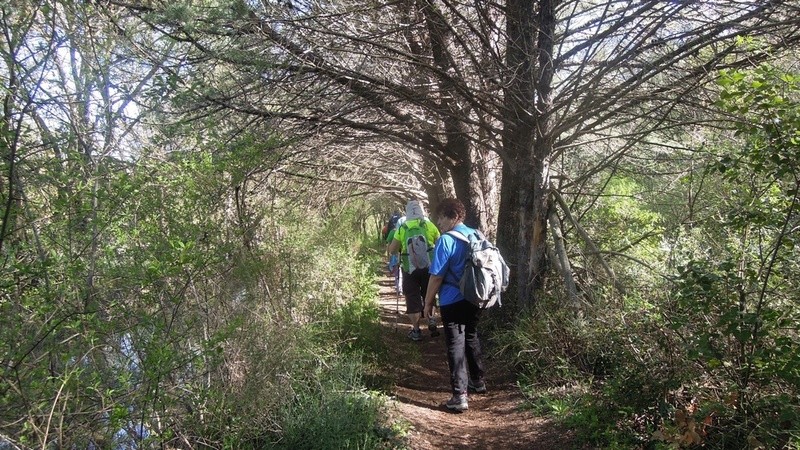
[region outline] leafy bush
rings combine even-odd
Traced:
[[[40,198],[31,203],[30,217],[37,217],[37,241],[7,241],[6,255],[11,263],[0,275],[0,419],[0,434],[29,447],[111,447],[137,441],[169,446],[259,448],[298,438],[300,424],[289,416],[295,411],[307,421],[322,417],[335,435],[327,443],[341,439],[359,448],[377,447],[376,422],[382,399],[367,392],[363,378],[377,351],[374,281],[370,261],[357,259],[363,236],[357,233],[343,243],[330,237],[337,226],[353,229],[350,218],[324,220],[325,214],[304,206],[285,204],[280,199],[247,199],[260,205],[238,204],[237,215],[228,210],[233,192],[229,183],[250,169],[200,151],[176,152],[156,161],[143,159],[136,165],[113,164],[98,169],[97,190],[77,185],[71,199],[57,195],[64,180],[43,171]],[[313,416],[308,402],[327,409],[330,414]],[[248,208],[268,211],[268,200],[277,208],[270,214],[254,214]]]
[[[718,105],[734,119],[739,140],[730,139],[715,149],[717,159],[702,176],[705,185],[714,184],[716,188],[696,193],[690,223],[682,223],[660,243],[647,239],[644,253],[635,254],[638,260],[675,271],[668,283],[651,278],[625,296],[596,287],[592,307],[583,309],[581,317],[563,310],[558,297],[540,299],[533,316],[523,318],[504,337],[504,349],[522,373],[524,386],[533,406],[554,416],[574,429],[582,441],[606,448],[796,448],[800,440],[800,400],[800,338],[796,325],[800,317],[797,305],[797,228],[800,199],[800,117],[798,76],[766,66],[749,71],[725,71],[720,76],[721,99]],[[599,223],[633,224],[633,235],[657,228],[659,218],[633,201],[611,199],[602,201],[592,217]],[[605,227],[610,237],[598,230],[599,243],[617,241],[608,248],[618,247],[632,235],[626,227]],[[633,181],[612,179],[608,189],[630,200]],[[669,260],[661,262],[660,249],[669,251]]]
[[[521,320],[512,328],[496,337],[505,357],[511,359],[520,374],[520,383],[532,408],[555,419],[574,430],[579,441],[604,448],[632,448],[644,445],[673,408],[672,394],[690,374],[683,363],[670,359],[673,343],[664,337],[662,322],[654,309],[642,309],[635,312],[600,306],[584,311],[585,319],[576,318],[573,311],[560,308],[558,298],[541,299],[534,314]]]
[[[232,348],[250,350],[242,356],[246,375],[240,380],[245,385],[221,391],[217,430],[209,435],[216,436],[230,448],[379,448],[390,437],[380,427],[383,398],[367,390],[364,378],[382,351],[377,306],[373,262],[357,258],[356,253],[339,242],[319,239],[319,235],[328,232],[323,228],[298,227],[299,233],[274,258],[298,258],[292,265],[292,281],[281,286],[280,292],[292,297],[292,302],[278,302],[283,313],[243,318],[248,323],[250,332],[237,331]],[[236,420],[235,428],[231,428],[231,416]],[[304,248],[308,253],[304,259],[300,257]],[[272,247],[265,247],[267,256]]]
[[[274,443],[274,448],[297,449],[350,449],[379,448],[382,438],[378,433],[379,413],[383,400],[362,388],[361,374],[364,368],[351,359],[330,357],[325,359],[325,368],[316,373],[311,373],[307,379],[297,379],[293,390],[294,398],[283,406],[279,423],[281,429],[279,440]]]

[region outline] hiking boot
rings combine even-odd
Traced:
[[[413,341],[420,341],[422,338],[421,331],[418,329],[412,329],[408,334],[409,339]]]
[[[469,380],[468,383],[468,390],[472,391],[479,394],[486,393],[487,391],[486,385],[484,381],[475,381]]]
[[[468,401],[467,394],[455,394],[446,402],[445,406],[450,410],[455,411],[464,411],[468,409]]]

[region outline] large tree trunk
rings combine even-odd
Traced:
[[[534,292],[544,284],[547,268],[547,234],[550,190],[549,160],[553,150],[552,97],[553,64],[552,57],[555,27],[554,2],[549,0],[534,2],[523,0],[510,0],[508,4],[508,35],[507,64],[513,77],[506,81],[505,102],[507,122],[504,129],[503,145],[509,160],[504,161],[501,196],[498,243],[501,250],[507,253],[513,271],[512,282],[516,287],[516,304],[520,307],[530,307],[534,302]]]
[[[533,103],[535,91],[532,55],[535,49],[536,22],[535,3],[528,0],[510,0],[507,4],[507,32],[508,40],[506,64],[512,77],[505,80],[504,103],[504,116],[506,120],[502,136],[503,146],[507,156],[503,163],[501,194],[497,242],[500,249],[506,257],[512,270],[511,283],[512,294],[505,298],[520,307],[528,303],[529,293],[529,261],[530,224],[525,223],[530,202],[526,200],[534,174],[529,162],[529,156],[534,144],[534,128]]]
[[[466,146],[459,148],[459,155],[462,150],[467,150],[462,154],[463,162],[457,165],[450,171],[454,186],[456,197],[464,203],[467,213],[464,223],[468,226],[482,230],[488,236],[493,237],[495,233],[494,219],[495,211],[493,196],[497,195],[493,180],[497,177],[493,170],[483,163],[481,156],[487,156],[478,149],[469,146],[465,141],[461,143]]]
[[[518,184],[518,209],[519,224],[517,237],[519,243],[517,247],[519,252],[517,262],[517,296],[521,307],[531,307],[535,301],[534,292],[543,285],[548,267],[547,262],[547,223],[549,211],[549,166],[546,159],[548,155],[546,148],[541,150],[537,147],[529,158],[521,165],[522,173],[531,174]]]
[[[484,148],[473,147],[470,158],[475,161],[471,184],[474,203],[479,206],[476,212],[477,218],[475,223],[492,242],[496,240],[498,222],[497,221],[499,194],[500,169],[502,165],[498,156]]]
[[[469,226],[474,227],[483,228],[480,219],[480,201],[472,184],[473,175],[472,170],[474,166],[472,163],[459,164],[450,171],[453,179],[456,197],[464,203],[467,212],[467,216],[464,222]]]
[[[432,158],[426,158],[426,162],[424,171],[425,175],[421,181],[424,189],[427,195],[428,205],[428,213],[431,218],[439,203],[445,198],[453,196],[453,181],[449,171],[440,165],[434,163]]]
[[[550,204],[550,158],[553,152],[554,133],[553,118],[552,83],[555,70],[553,64],[554,38],[556,25],[555,8],[556,0],[540,0],[539,5],[538,18],[537,67],[535,84],[537,93],[535,109],[538,113],[536,117],[536,141],[532,152],[533,162],[533,185],[530,209],[532,213],[531,221],[522,224],[532,226],[531,232],[528,285],[525,289],[526,296],[521,298],[533,300],[533,292],[544,284],[548,269],[547,258],[547,235]]]
[[[510,268],[510,275],[509,292],[503,299],[504,305],[513,307],[516,303],[516,286],[518,286],[518,279],[519,267],[517,262],[524,251],[518,247],[524,244],[518,234],[520,230],[519,196],[521,180],[515,163],[506,162],[503,166],[500,199],[500,205],[498,219],[496,244]],[[511,148],[507,144],[506,148]]]
[[[520,237],[526,245],[522,246],[526,254],[526,259],[522,260],[520,266],[520,273],[524,276],[518,287],[518,294],[524,306],[531,306],[534,302],[534,292],[544,284],[548,268],[547,257],[547,236],[549,208],[549,165],[546,159],[545,150],[534,150],[533,161],[526,165],[532,175],[528,181],[521,184],[520,195]]]

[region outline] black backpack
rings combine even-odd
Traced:
[[[399,214],[395,213],[389,219],[387,225],[387,231],[396,228],[398,222],[401,216]]]

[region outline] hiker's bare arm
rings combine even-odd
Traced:
[[[399,240],[393,239],[387,250],[389,255],[399,252],[400,242]]]
[[[432,311],[435,301],[435,297],[441,286],[443,282],[443,277],[441,276],[431,275],[429,280],[427,289],[425,297],[425,305],[423,311],[424,317],[431,317]]]

